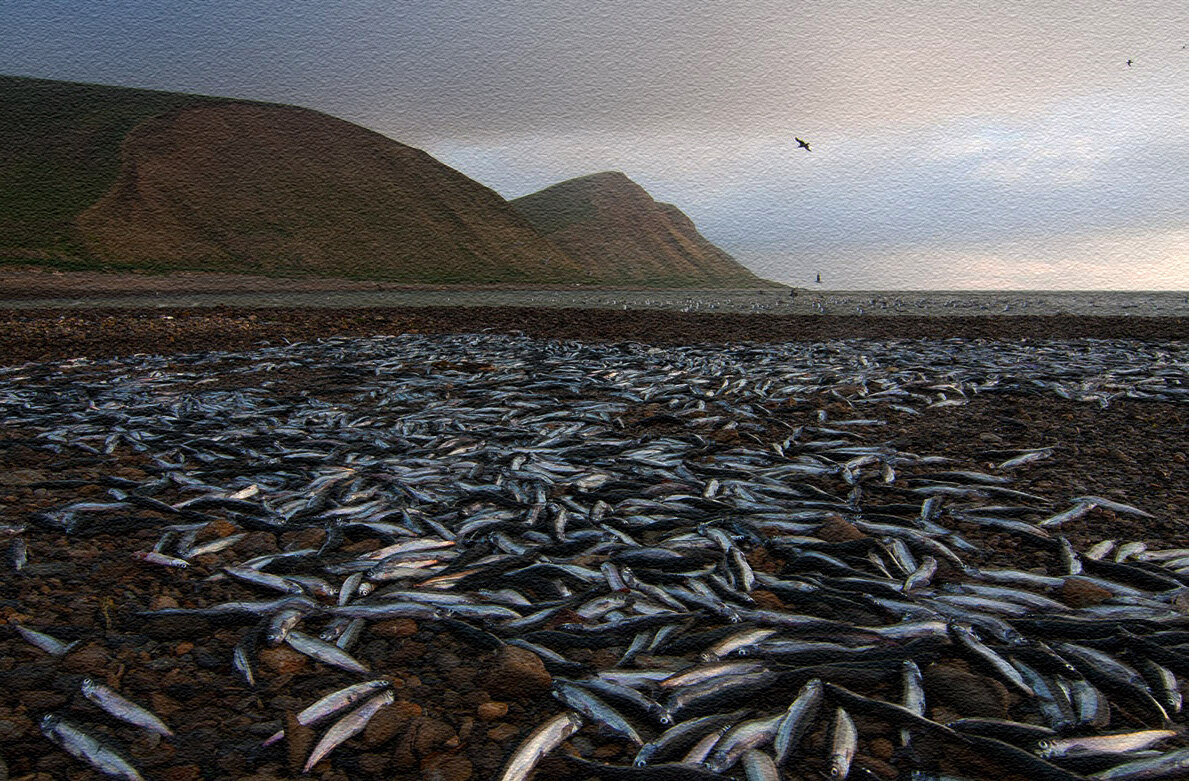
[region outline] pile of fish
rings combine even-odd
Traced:
[[[219,556],[218,580],[243,584],[259,598],[140,613],[208,615],[243,625],[229,667],[254,685],[258,648],[281,644],[360,677],[359,684],[330,692],[298,714],[299,724],[326,726],[304,769],[315,767],[395,700],[387,681],[350,654],[371,621],[403,617],[438,625],[481,650],[514,645],[538,655],[551,673],[558,710],[507,758],[502,781],[527,779],[543,758],[588,724],[634,748],[634,764],[570,757],[573,776],[618,779],[800,778],[988,777],[1144,779],[1186,774],[1180,676],[1189,675],[1189,549],[1148,550],[1142,543],[1111,540],[1079,551],[1061,532],[1095,510],[1150,518],[1145,509],[1102,496],[1044,497],[1012,488],[1013,474],[1051,456],[1052,447],[1000,453],[989,471],[954,470],[945,455],[904,453],[880,439],[881,410],[939,415],[981,393],[1050,393],[1107,406],[1118,397],[1180,402],[1189,394],[1189,352],[1182,346],[1096,340],[1031,344],[958,340],[851,340],[814,344],[654,347],[638,344],[601,345],[475,334],[327,340],[239,352],[21,366],[0,370],[0,414],[55,452],[103,454],[125,447],[148,456],[150,480],[105,477],[106,498],[66,503],[28,518],[28,526],[80,536],[159,527],[159,544],[134,554],[147,566],[186,567],[197,557]],[[940,718],[947,709],[925,698],[930,667],[944,664],[1005,693],[1013,718]],[[41,722],[46,737],[113,777],[140,778],[127,759],[57,713]],[[985,552],[958,524],[1012,534],[1050,554],[1045,572],[974,565]],[[235,546],[249,531],[325,530],[325,543],[242,560]],[[92,682],[87,697],[119,717],[168,735],[168,727],[134,703]],[[273,393],[276,381],[322,372],[350,389],[329,403],[312,392]],[[60,656],[51,627],[18,627],[28,640]],[[780,410],[805,398],[832,402],[805,421]],[[608,649],[613,666],[577,661],[575,649]],[[379,541],[367,554],[346,553],[343,546],[366,539]],[[199,542],[214,521],[237,531]]]

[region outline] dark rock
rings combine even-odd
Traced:
[[[927,697],[945,703],[963,716],[973,716],[1006,719],[1009,702],[1009,694],[1003,684],[991,678],[962,670],[946,664],[934,664],[926,669],[923,676]]]
[[[509,697],[516,698],[533,696],[548,690],[552,683],[552,678],[545,668],[540,658],[528,650],[514,646],[505,645],[496,652],[493,665],[489,673],[484,677],[482,685],[492,696],[502,698]]]

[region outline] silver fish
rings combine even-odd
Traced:
[[[86,762],[107,775],[132,781],[143,781],[143,777],[130,762],[72,723],[55,714],[47,714],[40,720],[40,729],[47,738],[72,755]]]
[[[326,664],[352,672],[364,673],[368,672],[368,668],[335,645],[305,634],[296,630],[291,630],[285,637],[285,642],[295,650]]]
[[[843,780],[848,777],[853,759],[857,750],[857,743],[858,733],[853,721],[843,708],[837,708],[834,723],[833,722],[830,761],[830,778]]]
[[[573,711],[564,711],[541,725],[530,734],[516,749],[505,765],[499,781],[525,781],[541,759],[578,730],[583,724],[581,717]]]
[[[173,736],[172,732],[157,716],[147,709],[128,700],[108,687],[89,678],[82,681],[81,690],[85,697],[116,718],[164,736]]]
[[[395,701],[395,694],[389,689],[370,699],[332,725],[315,746],[303,768],[303,772],[309,773],[311,768],[343,742],[363,730],[371,719],[377,712]]]
[[[387,679],[378,679],[356,684],[329,693],[305,708],[295,716],[297,723],[306,726],[312,725],[332,716],[368,696],[392,685]],[[278,731],[261,744],[267,746],[280,740],[284,735],[284,731]]]
[[[82,641],[76,641],[69,643],[64,643],[49,635],[29,628],[19,624],[12,624],[18,633],[29,643],[54,656],[63,656]]]

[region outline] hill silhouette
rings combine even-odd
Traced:
[[[677,207],[657,203],[623,174],[599,174],[562,183],[512,203],[420,150],[359,126],[307,108],[224,98],[0,75],[0,262],[30,263],[72,269],[134,269],[362,278],[425,284],[660,286],[768,286],[703,238]]]
[[[699,234],[692,221],[676,206],[655,201],[642,187],[620,172],[602,172],[568,180],[510,202],[540,231],[595,278],[625,284],[658,287],[753,287],[776,286],[758,277]]]

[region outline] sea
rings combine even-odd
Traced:
[[[788,288],[779,290],[413,290],[286,293],[265,292],[146,294],[77,298],[46,298],[3,301],[3,308],[164,308],[221,306],[250,307],[309,307],[330,308],[492,306],[543,307],[789,315],[932,316],[979,316],[1056,315],[1189,317],[1189,293],[1162,291],[838,291]]]

